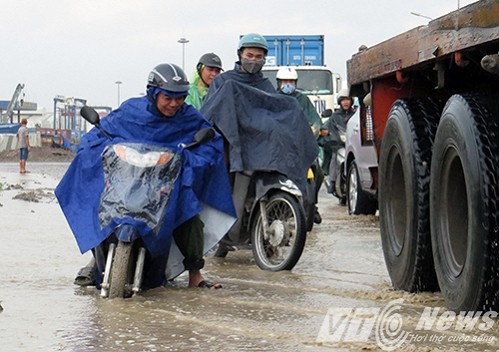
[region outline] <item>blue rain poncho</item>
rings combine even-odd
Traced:
[[[231,218],[231,223],[221,226],[220,238],[232,224],[235,215],[229,182],[223,158],[223,144],[221,136],[217,134],[212,141],[189,150],[179,148],[180,143],[187,144],[192,142],[196,132],[202,128],[211,126],[195,108],[185,103],[173,117],[165,117],[157,109],[149,96],[128,100],[100,121],[105,131],[111,135],[112,139],[107,138],[95,127],[83,137],[77,154],[55,191],[56,196],[72,230],[81,252],[83,253],[99,245],[119,223],[130,223],[141,230],[141,234],[147,248],[153,255],[163,253],[168,250],[173,229],[200,212],[205,207],[213,208],[220,214],[224,214]],[[135,142],[166,147],[180,154],[182,159],[182,168],[179,174],[164,217],[164,221],[157,234],[142,222],[131,219],[114,219],[108,224],[101,224],[99,217],[99,204],[104,185],[104,179],[101,155],[107,146],[119,142]]]

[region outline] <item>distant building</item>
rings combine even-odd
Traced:
[[[31,116],[38,115],[37,110],[37,103],[29,102],[21,100],[16,102],[13,107],[12,111],[13,113],[11,118],[9,120],[9,116],[7,116],[7,110],[11,101],[7,100],[0,100],[0,123],[20,123],[21,118],[25,117],[29,119]]]

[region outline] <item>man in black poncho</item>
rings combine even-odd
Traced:
[[[268,49],[267,41],[259,34],[252,33],[241,37],[237,52],[239,60],[234,68],[216,77],[209,89],[206,100],[200,111],[217,129],[224,137],[226,162],[230,173],[233,190],[233,197],[238,217],[238,221],[220,243],[215,256],[225,257],[232,246],[238,244],[236,240],[239,234],[246,195],[250,179],[247,175],[256,170],[276,171],[288,176],[301,190],[305,189],[307,171],[318,153],[318,148],[307,121],[296,99],[278,94],[273,85],[261,72]]]

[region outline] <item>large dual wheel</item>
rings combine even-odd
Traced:
[[[488,98],[478,94],[453,95],[447,102],[441,113],[438,104],[431,99],[394,102],[385,128],[380,157],[379,209],[383,250],[388,271],[394,287],[412,292],[440,288],[449,309],[456,311],[476,311],[497,310],[499,306],[499,230],[498,207],[499,197],[499,131],[494,117],[498,115],[497,110]]]
[[[498,306],[499,275],[498,258],[498,170],[499,164],[497,142],[498,142],[497,125],[492,112],[486,107],[490,104],[483,97],[476,95],[454,95],[449,99],[443,112],[434,143],[431,176],[431,229],[435,266],[439,284],[448,308],[456,311],[497,310]]]
[[[432,142],[437,129],[440,113],[439,102],[431,99],[421,99],[417,100],[397,100],[392,107],[385,128],[381,148],[379,167],[379,210],[382,246],[387,269],[394,288],[412,292],[437,290],[438,286],[432,256],[429,216],[429,186]]]

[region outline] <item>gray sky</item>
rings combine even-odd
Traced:
[[[53,98],[57,95],[86,99],[89,105],[106,105],[115,108],[118,102],[118,87],[115,81],[122,81],[120,88],[121,101],[144,92],[148,73],[157,63],[172,62],[182,66],[182,45],[177,42],[182,36],[190,40],[185,46],[185,72],[191,77],[198,59],[204,52],[215,52],[221,57],[225,69],[231,69],[237,58],[236,51],[239,35],[251,32],[290,35],[323,34],[325,38],[325,62],[346,80],[346,62],[361,44],[371,46],[414,27],[428,23],[427,19],[409,14],[415,12],[435,19],[450,11],[474,2],[476,0],[322,0],[282,1],[260,0],[247,1],[227,0],[210,1],[192,0],[177,1],[155,0],[0,0],[1,17],[0,22],[0,100],[10,100],[17,84],[25,83],[25,100],[34,102],[50,111],[53,107]]]

